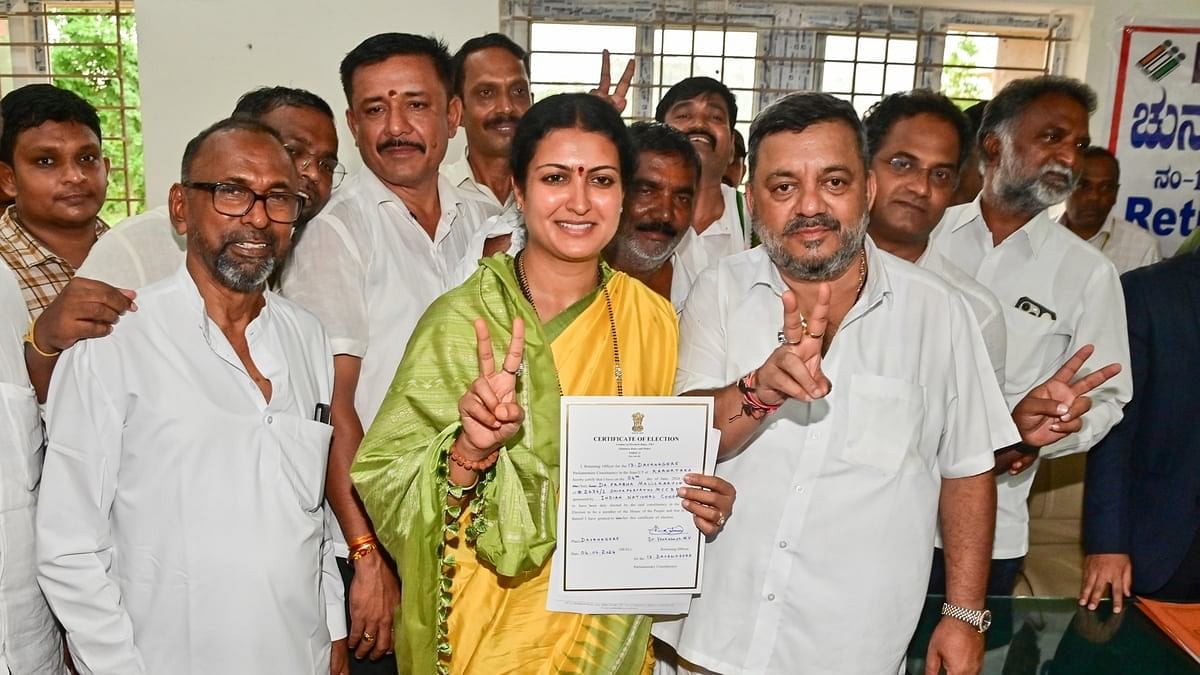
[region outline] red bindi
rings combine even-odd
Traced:
[[[585,171],[584,167],[580,166],[576,168],[578,173],[581,177],[584,175]]]

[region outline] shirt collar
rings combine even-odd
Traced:
[[[863,247],[866,252],[867,268],[867,277],[861,297],[855,307],[862,306],[864,311],[891,296],[893,291],[883,260],[883,255],[869,237],[864,237]],[[750,285],[750,289],[759,286],[765,286],[778,296],[789,290],[778,268],[770,258],[764,246],[756,247],[758,259]],[[853,315],[860,314],[853,309],[847,315],[847,320]],[[851,264],[856,268],[858,264],[857,260]]]
[[[50,262],[55,262],[74,269],[67,261],[51,251],[39,240],[28,232],[16,219],[15,204],[9,206],[0,217],[0,239],[10,242],[14,250],[27,267],[33,267]],[[97,239],[111,228],[101,219],[97,217],[95,221],[95,231]]]
[[[1049,208],[1036,214],[1005,240],[1002,245],[1013,239],[1013,245],[1020,245],[1025,248],[1030,257],[1035,258],[1048,237],[1050,233],[1050,228],[1058,226],[1049,215]],[[980,228],[986,233],[988,243],[991,244],[991,233],[984,220],[981,209],[982,192],[975,199],[959,211],[957,220],[951,224],[951,231],[956,231],[969,225]]]
[[[220,329],[207,313],[203,298],[199,292],[198,287],[187,266],[186,261],[174,273],[174,283],[185,299],[188,311],[195,319],[199,328],[210,347],[216,350],[212,337],[214,333],[221,333]],[[270,316],[273,310],[272,292],[262,291],[265,301],[257,316],[253,318],[247,327],[247,340],[252,332],[260,330],[260,326],[266,325],[270,320]],[[222,333],[221,340],[227,342]]]
[[[452,162],[446,164],[441,167],[441,174],[447,178],[453,185],[460,186],[467,181],[477,182],[469,163],[467,156],[468,151],[468,147],[464,146],[460,156]]]

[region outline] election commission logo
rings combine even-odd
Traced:
[[[1165,40],[1148,52],[1137,62],[1141,71],[1154,82],[1158,82],[1176,69],[1182,62],[1186,60],[1186,56],[1179,47],[1170,40]],[[1200,62],[1192,81],[1196,81],[1196,75],[1200,74]]]

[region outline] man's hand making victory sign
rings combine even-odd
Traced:
[[[798,300],[792,291],[786,291],[782,297],[784,309],[783,342],[756,371],[755,385],[758,398],[767,405],[776,406],[791,398],[806,401],[821,399],[829,393],[832,385],[821,369],[823,343],[827,327],[831,292],[829,284],[820,284],[815,306],[806,319],[800,311]]]
[[[461,453],[471,460],[481,461],[515,435],[524,419],[525,412],[516,401],[515,387],[517,374],[523,359],[525,326],[521,318],[513,320],[511,339],[499,371],[497,371],[489,330],[485,321],[479,318],[474,322],[477,344],[480,375],[460,399],[458,407],[463,428],[457,442]]]
[[[627,63],[624,72],[613,90],[611,81],[610,58],[609,50],[603,50],[599,85],[588,93],[597,96],[610,104],[621,114],[625,111],[628,102],[626,97],[630,88],[635,70],[635,59],[631,58]]]

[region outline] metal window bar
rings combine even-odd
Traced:
[[[130,126],[130,115],[139,109],[129,103],[128,79],[134,74],[125,73],[125,53],[128,48],[122,26],[123,20],[134,16],[133,0],[0,0],[0,23],[5,28],[0,40],[0,71],[0,95],[26,84],[84,80],[90,82],[116,80],[118,93],[118,105],[93,104],[99,113],[114,112],[118,128],[104,128],[101,138],[103,147],[112,164],[109,176],[109,188],[103,215],[112,220],[139,213],[144,203],[144,184],[135,184],[130,171],[130,147],[140,147],[142,138],[133,136]],[[51,51],[62,49],[93,49],[97,48],[114,50],[116,67],[113,72],[85,73],[53,71]],[[94,17],[110,20],[114,23],[115,38],[111,41],[88,42],[51,39],[50,24],[55,18]]]
[[[698,58],[719,58],[723,74],[730,59],[727,49],[729,32],[753,31],[757,34],[754,83],[751,88],[737,87],[735,93],[749,91],[753,105],[739,112],[740,122],[748,121],[763,107],[783,94],[805,89],[831,89],[821,82],[822,65],[839,61],[850,66],[849,86],[840,82],[832,91],[853,100],[857,96],[880,97],[887,88],[888,66],[912,67],[910,87],[942,88],[943,76],[954,71],[976,74],[1000,81],[1011,77],[1063,72],[1070,39],[1070,16],[1020,11],[1004,12],[934,7],[868,4],[848,5],[821,5],[795,0],[740,2],[733,0],[629,0],[621,4],[596,3],[585,0],[500,0],[502,30],[535,54],[601,55],[598,49],[538,49],[533,43],[534,24],[606,25],[631,26],[639,32],[634,55],[638,62],[628,113],[635,121],[652,117],[655,104],[669,83],[662,80],[668,57],[690,57],[694,76]],[[1043,58],[1036,64],[997,57],[996,65],[958,65],[946,62],[946,41],[968,35],[995,41],[1014,41],[1043,49]],[[568,77],[551,77],[533,70],[533,84],[589,89],[595,85],[595,71],[571,72]],[[854,37],[854,56],[847,60],[826,58],[823,41],[833,34]],[[695,48],[697,31],[722,31],[721,55],[698,55]],[[691,53],[676,53],[666,48],[665,30],[692,30]],[[878,65],[883,69],[881,89],[864,91],[860,76],[861,64]],[[893,40],[916,41],[915,57],[910,60],[893,60],[889,46]],[[884,55],[875,59],[860,53],[865,39],[884,39]],[[627,57],[613,55],[615,78]],[[664,42],[656,48],[653,37],[656,30],[664,31]],[[965,103],[978,99],[968,96],[952,96]]]

